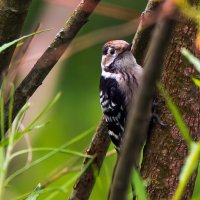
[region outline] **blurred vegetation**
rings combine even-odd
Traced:
[[[106,41],[101,42],[97,45],[93,46],[78,53],[63,61],[59,75],[55,80],[56,90],[51,92],[54,97],[58,92],[62,93],[61,97],[51,110],[47,116],[41,120],[41,123],[51,121],[49,123],[37,131],[30,133],[32,148],[47,147],[58,148],[78,136],[85,133],[85,131],[97,126],[102,115],[99,102],[99,81],[101,70],[100,64],[101,56],[101,47]],[[55,155],[31,168],[13,179],[9,184],[6,191],[5,199],[15,199],[28,192],[35,190],[32,194],[38,196],[40,190],[37,185],[47,179],[54,169],[58,172],[65,168],[79,167],[83,159],[80,157],[65,153],[59,153]],[[112,174],[113,167],[116,159],[115,154],[106,158],[99,177],[97,177],[97,182],[93,191],[90,199],[101,200],[106,199]],[[74,179],[77,172],[73,171],[64,176],[54,183],[50,185],[51,193],[57,196],[49,196],[48,190],[44,193],[40,194],[38,199],[57,199],[61,200],[66,198],[70,194]],[[90,18],[90,20],[79,33],[77,37],[99,29],[125,23],[124,19],[109,17],[94,13]],[[31,9],[24,28],[24,33],[30,33],[34,24],[38,24],[48,1],[37,0],[32,3]],[[133,1],[129,0],[118,1],[114,0],[106,0],[102,2],[110,3],[130,9],[134,12],[139,13],[143,11],[148,0]],[[78,152],[83,153],[90,142],[95,130],[87,132],[89,133],[77,142],[70,145],[69,149]],[[12,161],[10,165],[9,174],[10,174],[25,165],[27,155],[23,155]],[[195,186],[194,197],[196,198],[200,196],[199,188],[200,186],[200,175]],[[33,153],[33,160],[38,159],[47,154],[45,151],[41,153],[37,151]],[[113,38],[114,39],[124,39],[130,42],[132,41],[133,35],[129,37]],[[25,149],[25,144],[18,144],[18,149]],[[47,91],[52,89],[47,87]],[[41,96],[46,94],[36,94]],[[55,190],[56,194],[51,192]],[[114,147],[111,145],[110,150]],[[56,15],[56,12],[51,14]]]

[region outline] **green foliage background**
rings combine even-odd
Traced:
[[[57,86],[54,94],[61,90],[62,95],[59,101],[58,101],[49,115],[44,121],[52,121],[48,125],[35,133],[32,141],[33,147],[58,147],[65,143],[89,128],[97,126],[102,114],[101,113],[99,101],[99,81],[101,70],[100,64],[102,43],[94,46],[74,55],[67,60],[63,62],[60,76],[55,83]],[[33,190],[37,185],[40,182],[46,179],[50,172],[59,166],[69,166],[81,164],[82,159],[75,160],[74,156],[58,153],[57,155],[32,168],[25,173],[17,177],[11,182],[6,194],[6,199],[16,199],[16,197]],[[91,199],[99,200],[106,199],[108,189],[115,160],[115,155],[107,158],[103,165],[101,172],[91,196]],[[95,14],[90,17],[90,21],[83,28],[78,35],[82,35],[98,29],[124,23],[124,21]],[[27,19],[24,31],[26,34],[31,28],[33,23],[38,20],[46,3],[40,0],[35,0],[32,4],[31,10]],[[129,8],[139,12],[143,11],[147,2],[146,0],[135,1],[129,0],[105,0],[102,2],[107,2]],[[94,131],[84,139],[82,141],[71,146],[70,149],[82,152],[86,149],[92,138]],[[11,163],[10,173],[23,166],[26,156],[20,156]],[[52,188],[57,188],[69,181],[74,175],[74,173],[70,173],[62,178],[58,181],[50,186]],[[63,200],[70,194],[71,188],[70,187],[66,194],[61,191],[55,199]],[[45,193],[40,195],[39,199],[49,199],[49,193]],[[33,153],[33,159],[39,158],[45,153]],[[126,38],[112,38],[115,39],[124,39],[131,42],[133,36]],[[195,195],[200,195],[197,189],[195,191]],[[200,185],[200,179],[196,188]],[[47,90],[51,90],[51,88],[47,88]],[[109,149],[113,149],[112,145]]]

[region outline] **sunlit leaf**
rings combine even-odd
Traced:
[[[200,87],[200,80],[195,78],[192,78],[192,79],[196,86]]]
[[[3,164],[5,159],[5,155],[4,148],[0,147],[0,178],[2,176]]]
[[[192,63],[199,73],[200,73],[200,60],[193,55],[190,51],[184,48],[182,48],[181,51],[182,54],[187,58],[190,63]]]
[[[190,178],[194,171],[197,167],[199,162],[200,154],[200,143],[198,143],[192,142],[191,144],[190,153],[186,159],[185,163],[181,171],[181,173],[179,179],[180,179],[179,182],[178,187],[175,193],[173,200],[180,200],[184,192],[184,190]]]
[[[38,185],[35,189],[26,199],[27,200],[37,200],[42,191],[41,186],[39,183]]]
[[[134,189],[138,200],[145,200],[149,199],[147,197],[146,189],[143,181],[140,175],[137,170],[134,169],[133,172],[133,179]]]

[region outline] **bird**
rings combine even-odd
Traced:
[[[100,79],[100,87],[99,85],[100,93],[100,101],[101,107],[108,130],[110,138],[114,145],[117,152],[121,152],[120,151],[123,141],[127,119],[128,114],[131,107],[134,102],[134,98],[141,84],[143,76],[144,70],[137,62],[131,51],[132,44],[130,44],[123,40],[113,40],[109,41],[103,45],[102,52],[101,67],[102,71]]]

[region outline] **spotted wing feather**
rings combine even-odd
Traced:
[[[106,78],[102,76],[101,75],[100,84],[100,101],[102,110],[109,130],[109,134],[112,141],[116,147],[119,147],[124,130],[126,116],[127,114],[125,103],[125,97],[124,92],[120,90],[118,82],[113,78]]]

